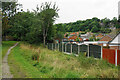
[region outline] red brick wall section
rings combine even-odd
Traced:
[[[117,50],[117,64],[120,65],[120,50]]]
[[[115,50],[111,49],[104,49],[103,47],[103,59],[108,61],[109,63],[114,64],[115,64]]]

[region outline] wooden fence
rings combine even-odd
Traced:
[[[108,61],[109,63],[114,64],[117,66],[118,65],[120,65],[120,50],[108,49],[103,49],[103,59]]]

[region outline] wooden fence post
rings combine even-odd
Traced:
[[[103,49],[101,45],[101,60],[103,57],[102,58],[103,55]]]
[[[88,59],[89,57],[89,43],[88,45]]]
[[[115,51],[115,66],[117,66],[117,48]]]

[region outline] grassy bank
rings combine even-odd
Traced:
[[[2,41],[2,59],[4,57],[10,47],[14,45],[16,42],[17,41]]]
[[[84,55],[80,54],[79,57],[75,57],[74,55],[67,55],[58,51],[52,51],[42,47],[30,45],[31,44],[25,44],[21,43],[11,51],[11,53],[8,58],[10,67],[10,69],[15,78],[23,77],[32,78],[117,78],[118,76],[118,68],[113,65],[108,63],[105,61],[101,60],[97,60],[93,58],[86,58]]]

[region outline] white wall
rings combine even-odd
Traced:
[[[120,45],[120,32],[119,35],[110,43],[119,43]]]

